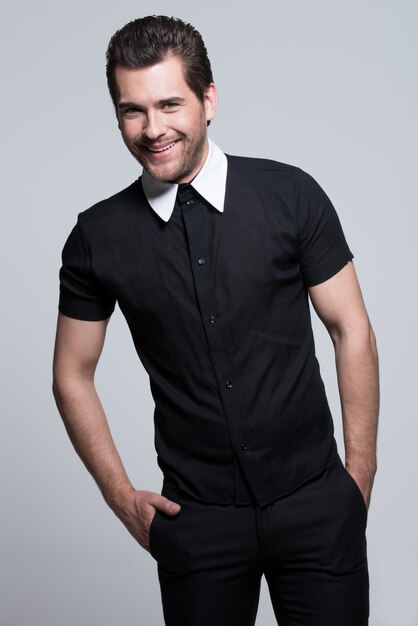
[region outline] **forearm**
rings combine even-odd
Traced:
[[[83,378],[71,377],[66,379],[55,380],[53,388],[55,400],[66,429],[76,451],[95,480],[108,504],[113,508],[123,496],[133,490],[113,440],[103,408],[92,381]]]
[[[131,534],[144,549],[149,549],[149,527],[157,508],[168,515],[177,515],[181,507],[159,494],[142,490],[135,490],[129,480],[113,440],[104,411],[94,385],[94,375],[104,342],[108,320],[91,322],[75,319],[59,314],[53,368],[53,390],[57,405],[70,439],[83,462],[96,481],[106,501]]]
[[[376,467],[376,441],[379,405],[378,356],[373,330],[369,327],[359,332],[342,334],[335,343],[337,372],[342,411],[345,449],[345,460],[347,469],[357,475],[369,476],[372,482]]]
[[[82,378],[73,377],[66,379],[60,376],[60,382],[54,381],[53,390],[57,405],[70,438],[78,454],[96,481],[106,501],[136,540],[147,550],[149,550],[149,527],[157,508],[169,515],[177,515],[180,509],[179,505],[156,493],[135,490],[129,480],[113,440],[103,408],[92,381]]]

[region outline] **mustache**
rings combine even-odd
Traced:
[[[147,141],[142,139],[138,139],[133,141],[133,146],[140,148],[141,147],[147,147],[145,148],[151,147],[151,148],[157,143],[171,143],[177,141],[181,139],[181,137],[177,136],[175,137],[170,137],[158,138],[158,142],[157,140],[151,141]]]

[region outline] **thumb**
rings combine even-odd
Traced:
[[[180,504],[174,502],[162,496],[161,495],[157,504],[156,502],[156,508],[165,513],[169,515],[174,515],[178,514],[181,509]]]
[[[170,509],[167,512],[172,515],[178,514],[181,509],[181,508],[180,504],[174,502],[170,502],[169,505],[168,509]]]

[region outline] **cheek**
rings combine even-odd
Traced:
[[[126,143],[130,143],[143,133],[142,132],[141,125],[132,121],[128,120],[123,120],[119,126],[123,138]]]
[[[201,127],[206,125],[205,113],[202,106],[202,109],[198,109],[193,111],[187,110],[188,111],[183,111],[170,120],[170,126],[177,131],[185,134],[191,136],[198,134]]]

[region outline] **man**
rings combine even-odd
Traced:
[[[365,535],[367,513],[376,465],[375,447],[378,409],[377,351],[348,247],[332,204],[317,183],[299,168],[271,161],[227,156],[207,138],[207,127],[216,115],[217,94],[204,42],[193,27],[173,18],[152,16],[129,23],[112,37],[107,53],[107,78],[123,140],[143,168],[143,176],[126,189],[82,213],[63,250],[60,305],[54,363],[54,393],[69,436],[107,502],[137,541],[157,559],[165,621],[170,626],[249,626],[255,623],[261,576],[265,574],[278,623],[288,626],[364,626],[368,620],[368,580]],[[135,488],[130,482],[114,444],[94,383],[94,373],[104,342],[107,324],[117,301],[128,323],[139,356],[148,373],[155,402],[156,450],[164,477],[162,495]],[[307,296],[329,331],[334,345],[344,428],[345,468],[337,454],[331,418],[314,350]]]

